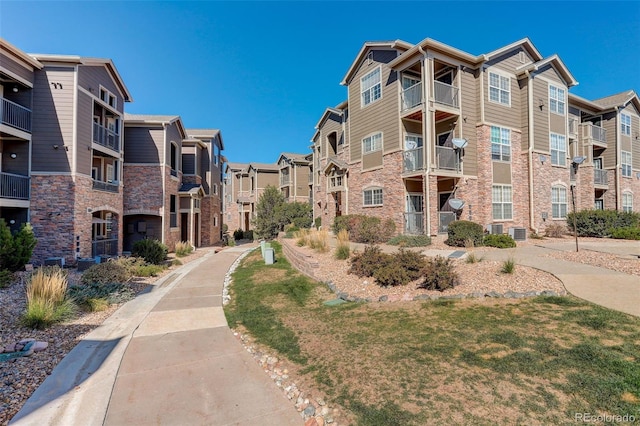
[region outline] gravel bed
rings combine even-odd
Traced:
[[[627,256],[623,257],[613,254],[606,253],[582,249],[578,252],[572,251],[559,251],[548,254],[549,257],[568,261],[581,263],[608,269],[622,273],[633,275],[640,276],[640,259]]]

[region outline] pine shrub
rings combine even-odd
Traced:
[[[411,281],[407,270],[403,266],[396,262],[390,262],[376,269],[373,275],[377,284],[383,287],[388,287],[404,285]]]
[[[611,237],[615,239],[638,240],[640,240],[640,227],[623,227],[619,228],[611,229]]]
[[[143,239],[134,243],[132,253],[133,256],[142,257],[147,263],[156,264],[160,264],[166,260],[168,252],[168,248],[158,240],[150,239]]]
[[[97,284],[120,283],[124,283],[132,277],[133,273],[129,271],[126,267],[119,263],[114,261],[109,261],[94,265],[83,272],[80,281],[84,284]]]
[[[0,269],[7,269],[12,272],[20,271],[30,259],[37,242],[34,235],[31,225],[28,223],[23,224],[18,231],[12,234],[4,219],[0,219]]]
[[[11,285],[14,279],[14,273],[10,271],[7,269],[2,269],[4,270],[0,270],[0,288],[5,288]]]
[[[513,248],[517,246],[516,242],[510,235],[504,234],[489,234],[484,237],[483,242],[484,246],[500,248]]]

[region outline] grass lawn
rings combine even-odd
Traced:
[[[248,256],[234,274],[231,302],[225,310],[230,327],[242,327],[260,343],[270,347],[293,363],[303,380],[323,392],[328,400],[350,413],[352,425],[497,424],[575,424],[575,413],[631,415],[640,423],[640,319],[593,305],[572,297],[540,297],[529,299],[492,299],[476,300],[324,305],[325,301],[336,298],[324,285],[311,280],[291,267],[283,255],[279,244],[273,243],[278,261],[273,265],[264,265],[259,250]]]

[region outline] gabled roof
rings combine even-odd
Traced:
[[[276,163],[279,164],[282,159],[288,159],[293,162],[296,163],[308,164],[308,160],[306,158],[308,154],[287,153],[285,152],[286,153],[281,153]]]
[[[465,62],[475,65],[481,63],[485,59],[481,56],[475,56],[446,44],[430,38],[426,38],[414,46],[389,63],[389,67],[396,68],[402,64],[418,55],[422,55],[425,49],[437,51],[457,58]]]
[[[338,116],[342,117],[343,113],[343,111],[339,109],[335,108],[327,107],[329,108],[326,108],[323,114],[318,122],[315,126],[316,129],[319,129],[330,116],[332,114],[338,115]]]
[[[638,97],[637,94],[632,90],[627,91],[623,92],[617,94],[602,98],[594,100],[593,103],[607,109],[614,107],[624,107],[635,98],[637,101]]]
[[[15,57],[24,63],[24,65],[28,65],[34,68],[39,69],[43,68],[43,64],[36,59],[19,49],[4,39],[0,37],[0,47],[5,50],[11,53]]]
[[[397,40],[393,41],[373,41],[365,42],[360,51],[351,65],[345,76],[340,84],[343,85],[347,85],[357,70],[359,65],[365,57],[368,51],[373,48],[377,48],[396,49],[405,51],[411,48],[412,45],[401,40]]]
[[[204,195],[204,191],[202,187],[203,186],[199,184],[191,183],[187,184],[183,183],[178,190],[179,195],[180,194],[197,194]]]
[[[226,171],[242,171],[246,172],[248,170],[249,164],[246,163],[228,162],[226,164]]]
[[[248,168],[249,172],[252,168],[253,169],[257,171],[276,172],[278,172],[280,168],[278,164],[256,163],[250,163]]]
[[[162,126],[176,123],[179,130],[181,132],[182,138],[186,138],[186,133],[180,116],[176,115],[155,115],[133,114],[125,113],[124,118],[124,122],[125,126],[130,125],[160,125]]]
[[[531,72],[539,70],[547,65],[551,65],[562,77],[566,83],[568,88],[577,85],[578,83],[558,55],[556,54],[539,61],[524,65],[516,69],[518,75],[527,72]]]
[[[586,106],[586,107],[591,109],[595,111],[598,111],[603,110],[601,106],[585,98],[579,96],[569,92],[568,96],[570,105]]]
[[[220,149],[224,151],[224,146],[222,137],[220,129],[186,129],[187,134],[190,138],[205,139],[213,139],[218,137],[220,142]]]
[[[336,157],[330,157],[328,160],[327,164],[323,170],[323,173],[327,174],[332,168],[335,168],[339,170],[346,170],[348,166],[346,163]]]
[[[493,59],[518,47],[522,47],[529,52],[535,62],[539,61],[543,59],[543,57],[527,36],[522,39],[500,48],[488,53],[481,55],[485,61],[489,61]]]

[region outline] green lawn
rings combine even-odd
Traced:
[[[299,373],[325,394],[328,400],[350,413],[352,424],[364,425],[485,424],[575,424],[575,413],[633,415],[640,423],[640,319],[595,306],[572,297],[541,297],[523,300],[474,300],[359,304],[349,303],[329,307],[322,303],[335,297],[324,286],[293,270],[284,257],[278,244],[274,243],[278,262],[265,266],[258,251],[247,257],[235,273],[232,288],[232,301],[225,310],[230,327],[243,327],[260,343],[270,347],[299,367]]]

